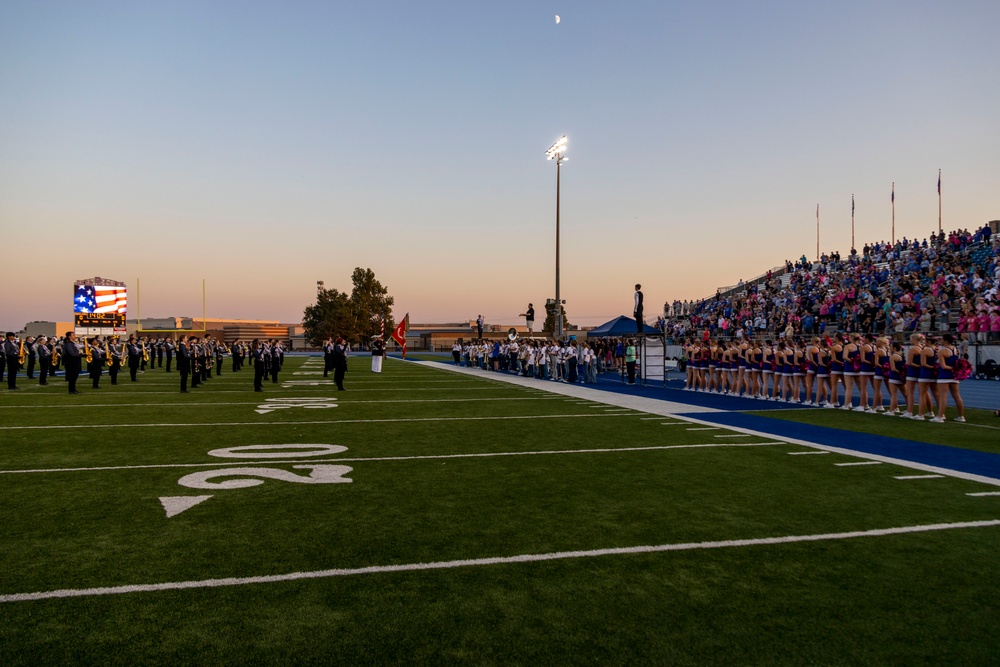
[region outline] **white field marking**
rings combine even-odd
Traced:
[[[355,568],[343,568],[260,576],[237,577],[74,589],[65,589],[0,595],[0,603],[21,602],[63,598],[99,596],[248,585],[363,575],[450,569],[465,567],[519,564],[560,560],[699,550],[764,546],[910,534],[936,531],[993,527],[1000,526],[1000,520],[990,520],[936,524],[930,524],[834,533],[668,544],[556,552],[392,565],[378,565]]]
[[[585,414],[491,416],[487,417],[448,417],[369,419],[306,421],[230,422],[184,423],[106,424],[76,425],[5,426],[0,427],[0,430],[34,430],[88,428],[131,428],[154,427],[194,427],[300,425],[380,423],[404,423],[462,421],[521,420],[536,419],[553,419],[595,417],[604,417],[611,418],[616,416],[591,413]]]
[[[65,407],[73,408],[86,407],[91,408],[102,407],[176,407],[181,408],[200,407],[258,405],[259,401],[251,402],[183,402],[163,404],[159,403],[130,403],[126,404],[114,403],[89,404],[85,405],[75,404],[54,406],[50,405],[0,406],[0,409],[7,408],[23,409],[28,408],[43,408],[47,409],[55,407],[61,409]],[[405,399],[364,400],[352,400],[349,404],[394,403],[446,403],[481,402],[537,401],[543,399],[531,397],[495,397],[497,398]],[[284,402],[329,400],[336,401],[340,399],[333,397],[307,396],[283,398],[269,398],[264,401]]]
[[[876,465],[880,465],[883,463],[880,461],[864,461],[862,462],[838,463],[833,465],[840,467],[863,466]]]
[[[828,454],[831,452],[825,451],[806,451],[804,452],[788,452],[788,455],[821,455]]]
[[[1000,496],[1000,492],[978,492],[974,493],[968,493],[965,495],[977,497],[994,496]]]
[[[10,470],[0,470],[0,475],[9,474],[26,474],[160,469],[262,465],[282,465],[315,463],[410,461],[528,456],[655,451],[679,449],[755,447],[772,446],[783,444],[776,442],[763,442],[759,443],[704,443],[623,448],[613,448],[508,452],[399,456],[335,458],[312,458],[300,460],[285,460],[277,461],[272,458],[255,461],[243,461],[231,463],[220,461],[201,463],[157,464],[71,468]]]
[[[679,421],[676,421],[672,422],[661,422],[660,426],[661,425],[668,426],[678,425],[682,425],[686,423],[685,422]]]
[[[188,496],[160,497],[159,499],[166,513],[166,517],[170,518],[206,500],[210,499],[213,495],[204,495],[200,496]]]
[[[894,476],[894,479],[901,480],[916,480],[923,479],[944,478],[944,475],[936,474],[930,474],[928,475],[921,475],[899,476]]]
[[[688,428],[685,430],[690,431],[698,431],[717,430],[721,430],[721,427],[702,427],[698,428]]]
[[[738,438],[751,437],[747,434],[736,434],[732,435],[716,435],[712,437],[719,438]]]

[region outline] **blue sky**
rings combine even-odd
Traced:
[[[298,321],[318,281],[346,290],[354,266],[370,267],[415,321],[455,321],[481,314],[498,323],[513,322],[529,300],[537,305],[553,294],[555,168],[543,151],[563,133],[570,137],[562,184],[562,289],[571,321],[593,325],[629,310],[633,283],[642,282],[649,302],[701,297],[802,254],[816,254],[816,204],[820,204],[823,251],[850,248],[850,201],[855,195],[857,244],[890,237],[890,184],[895,181],[897,235],[925,236],[937,227],[937,169],[943,170],[944,227],[975,227],[1000,216],[999,58],[994,53],[1000,6],[994,2],[763,3],[537,2],[260,3],[256,2],[0,3],[0,220],[6,245],[21,249],[3,262],[2,329],[18,329],[28,320],[69,318],[73,280],[98,275],[141,285],[144,317],[200,314],[201,279],[207,281],[210,316]],[[9,289],[29,279],[31,291]]]

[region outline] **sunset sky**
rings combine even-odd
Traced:
[[[564,133],[570,139],[562,179],[562,293],[571,323],[592,325],[631,311],[633,284],[641,282],[651,317],[666,300],[700,298],[816,249],[816,205],[820,206],[822,251],[850,250],[852,193],[856,199],[856,245],[890,238],[890,185],[895,182],[897,235],[923,238],[938,227],[937,177],[942,170],[944,227],[973,229],[1000,216],[999,2],[620,2],[524,0],[501,2],[18,2],[0,1],[0,329],[19,330],[30,320],[70,320],[74,280],[99,276],[128,283],[132,318],[138,278],[143,318],[200,315],[202,278],[207,282],[208,316],[299,321],[318,280],[347,291],[354,266],[370,267],[414,322],[462,321],[482,313],[489,323],[514,323],[530,300],[538,309],[554,292],[556,169],[543,152]]]

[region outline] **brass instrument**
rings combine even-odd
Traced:
[[[518,339],[518,334],[515,328],[511,327],[508,331],[508,338],[510,341],[514,341]]]
[[[89,339],[84,337],[85,345],[86,362],[90,365],[93,361],[93,356],[92,351],[89,345]]]
[[[149,360],[149,352],[146,346],[145,340],[143,340],[142,343],[142,358],[144,362],[148,362]]]
[[[104,349],[106,356],[106,364],[108,368],[111,368],[113,364],[113,360],[110,347],[110,342],[109,344],[106,340]]]
[[[19,365],[24,366],[25,362],[26,364],[27,354],[23,339],[20,341],[19,356]]]
[[[57,368],[59,364],[60,354],[60,347],[57,343],[53,343],[53,351],[51,363],[52,368]]]

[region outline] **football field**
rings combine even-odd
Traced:
[[[225,371],[188,395],[178,393],[178,376],[158,369],[95,391],[83,380],[80,395],[69,396],[62,380],[0,397],[0,664],[472,663],[477,664],[659,663],[995,664],[1000,654],[1000,487],[803,445],[622,404],[583,387],[555,394],[545,382],[506,383],[490,373],[465,374],[434,366],[388,359],[380,376],[369,372],[367,357],[351,357],[344,393],[323,377],[321,357],[288,357],[278,382],[254,394],[251,370]]]

